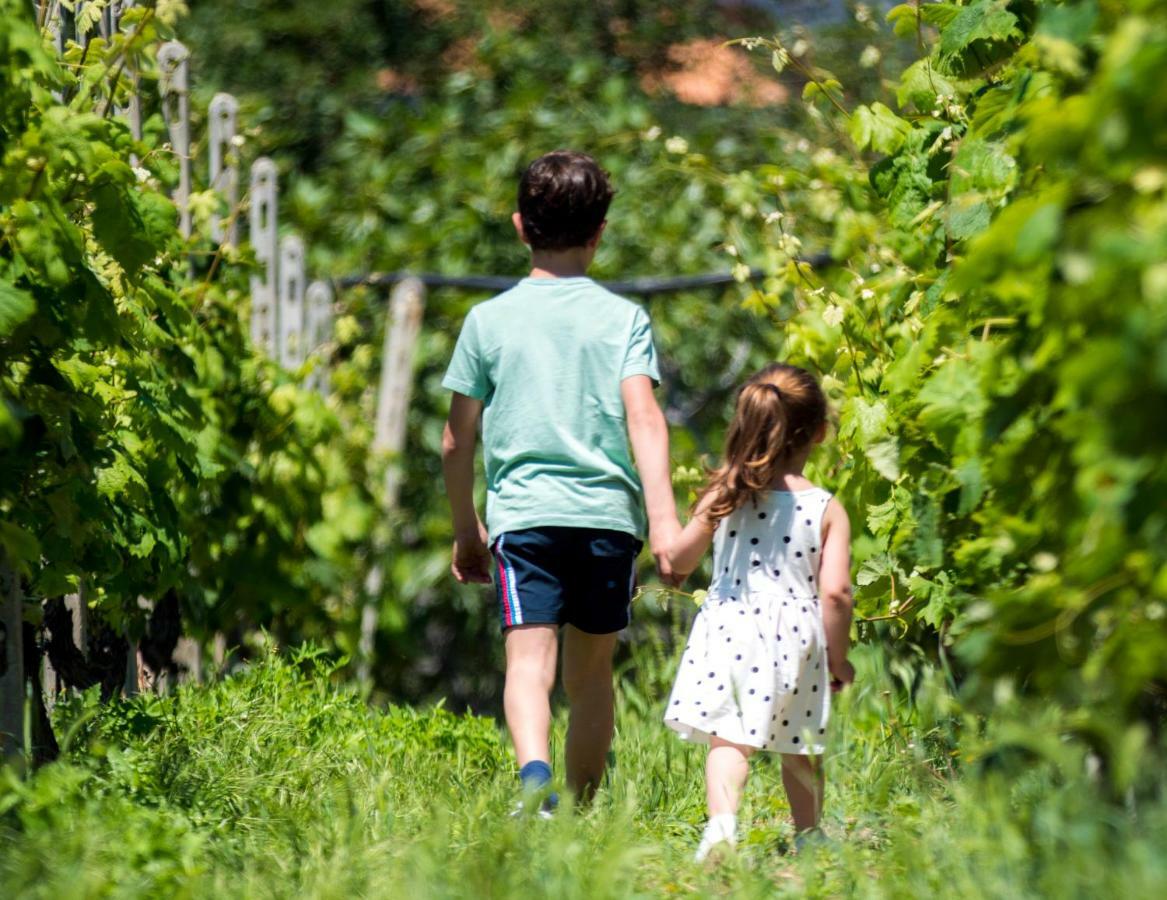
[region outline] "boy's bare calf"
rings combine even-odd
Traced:
[[[563,683],[571,707],[566,745],[566,766],[568,786],[579,800],[590,800],[602,778],[614,728],[614,699],[612,661],[617,638],[616,634],[589,634],[568,624],[564,628]]]
[[[590,799],[602,778],[614,728],[614,694],[612,680],[612,661],[617,634],[592,635],[567,624],[564,628],[563,663],[563,682],[570,706],[566,753],[567,784],[578,799]],[[504,706],[506,718],[520,767],[534,760],[548,760],[551,716],[550,695],[555,679],[557,655],[557,629],[551,625],[515,626],[506,632],[506,653],[507,661]]]
[[[506,672],[504,692],[504,711],[520,768],[533,760],[549,760],[550,702],[550,694],[555,682],[557,655],[557,628],[551,624],[510,627],[505,634]]]

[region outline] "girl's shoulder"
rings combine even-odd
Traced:
[[[767,492],[764,496],[767,502],[780,504],[791,503],[797,506],[806,502],[823,504],[828,502],[835,496],[828,490],[803,479],[803,483],[807,486],[794,489],[773,489]]]

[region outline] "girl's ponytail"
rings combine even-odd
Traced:
[[[724,463],[712,473],[705,494],[715,497],[707,513],[715,523],[774,485],[790,455],[802,449],[811,442],[826,419],[826,400],[817,382],[810,373],[797,367],[774,363],[753,376],[739,392],[735,413],[727,434]]]

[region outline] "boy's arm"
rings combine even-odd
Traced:
[[[681,529],[670,477],[667,424],[654,395],[652,379],[646,375],[631,375],[621,381],[621,390],[631,445],[643,487],[649,523],[649,540],[651,552],[656,560],[659,578],[667,584],[674,585],[676,581],[668,557],[668,549]]]
[[[850,684],[854,678],[854,670],[848,659],[853,603],[850,576],[850,523],[846,511],[836,499],[831,498],[824,515],[822,552],[820,556],[819,585],[828,655],[828,667],[833,680],[832,687],[836,690]]]
[[[454,391],[449,416],[443,433],[442,448],[443,471],[447,496],[450,504],[455,538],[453,548],[451,571],[459,582],[491,583],[489,550],[487,546],[487,533],[478,517],[474,504],[474,466],[477,436],[477,422],[483,406],[482,402]]]

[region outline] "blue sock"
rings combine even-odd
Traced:
[[[521,767],[520,776],[524,792],[530,793],[539,791],[546,787],[551,781],[552,770],[547,762],[540,760],[534,760]]]

